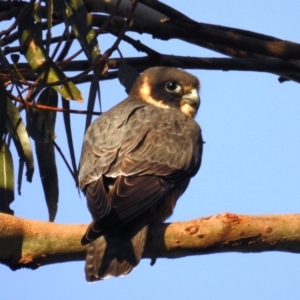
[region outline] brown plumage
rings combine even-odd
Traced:
[[[79,180],[80,187],[86,194],[88,207],[91,213],[93,220],[82,240],[82,244],[90,243],[87,254],[85,271],[87,281],[99,280],[109,276],[119,276],[129,273],[139,262],[142,256],[147,234],[148,226],[151,222],[162,222],[171,215],[177,200],[187,188],[191,177],[195,175],[200,167],[203,143],[200,128],[193,118],[196,114],[200,101],[198,94],[199,82],[197,78],[190,74],[178,69],[161,67],[147,69],[136,81],[127,99],[117,105],[94,121],[87,131],[81,158]]]

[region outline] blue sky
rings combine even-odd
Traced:
[[[226,212],[246,214],[299,213],[300,143],[300,85],[293,82],[278,83],[277,76],[264,73],[191,70],[201,81],[201,107],[196,119],[202,127],[205,144],[202,168],[192,181],[188,190],[181,198],[170,221],[181,221]],[[85,283],[83,270],[84,262],[65,263],[43,267],[35,271],[27,270],[12,271],[4,266],[0,265],[1,296],[5,299],[81,299],[91,297],[95,299],[241,299],[299,299],[300,257],[295,254],[274,252],[258,254],[242,254],[236,253],[207,255],[177,259],[158,259],[154,267],[150,267],[150,261],[146,258],[126,277],[109,279],[92,284]],[[164,2],[199,22],[228,26],[249,30],[300,43],[299,1],[294,0],[275,0],[271,2],[252,0],[226,2],[218,0],[202,1],[169,1]],[[59,156],[60,200],[56,223],[90,223],[90,218],[83,196],[79,197],[73,182]],[[47,212],[37,170],[32,184],[24,183],[21,197],[17,197],[12,207],[17,216],[32,219],[47,220]],[[153,39],[146,35],[130,34],[162,53],[206,57],[221,57],[219,54],[174,40],[166,42]],[[115,80],[101,83],[102,107],[106,110],[126,97],[125,89]],[[79,159],[84,127],[84,116],[72,116],[78,160]],[[61,114],[59,115],[56,131],[57,141],[63,149],[67,150]],[[106,50],[114,40],[103,36],[99,41],[102,50]],[[138,54],[126,44],[121,44],[123,55],[133,56]],[[87,99],[88,87],[81,84],[80,89]],[[72,104],[73,108],[85,109],[85,105]]]

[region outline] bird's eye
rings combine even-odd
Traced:
[[[166,83],[165,88],[168,92],[174,93],[178,93],[181,89],[181,87],[177,82],[173,81],[170,81]]]

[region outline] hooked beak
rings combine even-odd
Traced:
[[[194,106],[198,108],[200,104],[200,98],[198,92],[198,90],[194,88],[195,89],[190,90],[188,93],[183,95],[182,100],[190,105]]]
[[[191,117],[195,117],[196,114],[200,104],[200,98],[198,92],[199,91],[195,88],[182,96],[180,103],[180,108],[183,113]]]

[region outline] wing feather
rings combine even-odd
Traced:
[[[194,173],[199,169],[202,151],[202,141],[200,128],[196,122],[191,118],[186,116],[176,109],[161,109],[142,103],[138,100],[132,99],[127,99],[97,119],[90,127],[86,135],[83,154],[81,159],[80,180],[80,187],[83,188],[89,183],[104,175],[111,177],[116,177],[122,174],[127,176],[151,174],[156,174],[156,167],[160,170],[162,165],[165,166],[163,174],[157,174],[166,176],[183,169],[187,174]],[[134,166],[128,168],[128,165],[122,164],[124,158],[130,158]],[[139,172],[139,165],[143,165],[143,170]],[[149,166],[145,168],[145,162],[148,162]]]
[[[118,216],[119,220],[109,217],[107,222],[113,226],[117,223],[126,223],[154,205],[160,199],[172,190],[173,183],[194,175],[200,166],[202,150],[202,141],[200,127],[194,120],[175,109],[163,109],[152,106],[133,98],[128,98],[96,120],[89,128],[85,138],[83,153],[81,159],[81,166],[79,180],[80,188],[86,189],[88,205],[94,219],[102,222],[98,227],[103,225],[103,216],[109,216],[112,209]],[[105,186],[106,178],[117,178],[112,187]],[[108,224],[104,224],[104,228],[108,228]]]
[[[161,178],[153,175],[147,175],[149,176],[137,177],[129,177],[119,176],[116,181],[112,189],[107,197],[108,201],[104,203],[110,203],[106,206],[102,203],[96,203],[104,200],[97,195],[94,198],[88,198],[89,209],[94,219],[82,240],[82,244],[86,244],[92,241],[113,229],[123,228],[126,224],[142,215],[150,209],[172,190],[173,184],[168,182]],[[87,193],[92,197],[92,193],[89,192],[90,186],[94,186],[94,183],[87,186]],[[101,177],[98,182],[100,185],[101,180]],[[98,212],[102,209],[101,214]]]

